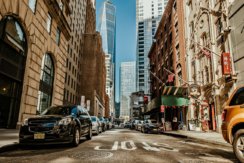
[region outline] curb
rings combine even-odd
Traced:
[[[191,136],[184,135],[182,134],[172,133],[162,132],[162,134],[169,136],[171,136],[181,138],[185,138],[197,140],[201,142],[203,142],[215,145],[219,145],[227,147],[232,147],[230,144],[226,143],[217,142],[209,140],[198,138]]]
[[[2,153],[13,150],[17,149],[19,147],[19,143],[14,143],[16,144],[3,145],[5,146],[0,147],[0,153]]]

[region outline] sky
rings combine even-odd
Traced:
[[[122,62],[131,61],[135,61],[136,59],[136,0],[112,0],[113,3],[116,7],[116,78],[115,101],[118,102],[119,100],[119,71],[120,63]],[[96,6],[97,26],[98,24],[99,13],[102,3],[105,0],[96,0]]]

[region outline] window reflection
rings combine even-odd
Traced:
[[[41,77],[40,86],[38,101],[38,104],[37,109],[38,113],[40,113],[50,106],[51,106],[52,94],[53,87],[54,73],[54,67],[52,59],[50,55],[49,54],[45,54],[43,58],[42,67]]]
[[[7,17],[6,21],[5,32],[7,37],[8,35],[11,39],[9,40],[14,44],[18,44],[17,46],[22,48],[22,50],[26,48],[25,47],[26,42],[24,32],[21,27],[19,23],[12,17]]]

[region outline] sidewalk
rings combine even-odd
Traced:
[[[12,148],[17,145],[18,145],[18,140],[19,130],[15,129],[0,129],[0,152],[1,152],[7,149]]]
[[[214,144],[226,146],[231,147],[231,145],[224,140],[221,133],[219,133],[212,131],[207,132],[199,131],[186,131],[181,130],[177,131],[167,131],[161,134],[170,135],[168,136],[182,137],[187,138],[194,139],[205,142]]]

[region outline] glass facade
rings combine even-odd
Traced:
[[[149,63],[148,54],[152,44],[153,38],[156,32],[159,23],[163,14],[164,8],[166,7],[168,0],[150,0],[152,1],[144,0],[137,0],[136,2],[136,6],[137,10],[136,17],[137,45],[137,49],[136,54],[137,52],[136,69],[136,81],[137,91],[144,91],[145,94],[150,94],[149,75],[150,73],[148,67],[149,69]]]
[[[103,45],[103,49],[106,54],[110,54],[112,58],[112,62],[115,63],[115,45],[116,35],[116,15],[115,17],[116,9],[115,7],[110,0],[106,0],[103,5],[101,16],[99,22],[98,30],[100,31],[102,38]]]
[[[120,72],[120,94],[120,117],[123,118],[129,118],[130,114],[130,97],[131,93],[136,91],[136,63],[134,62],[123,62],[121,63]]]

